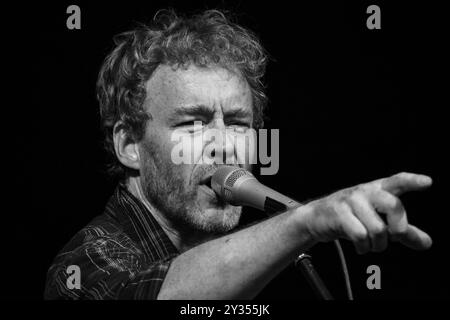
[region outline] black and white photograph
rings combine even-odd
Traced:
[[[13,136],[15,165],[5,213],[12,221],[5,224],[7,243],[2,300],[45,300],[50,309],[54,300],[177,300],[166,319],[276,319],[281,305],[293,310],[299,305],[323,300],[352,301],[445,300],[450,298],[447,188],[448,109],[448,37],[444,9],[427,3],[346,1],[310,2],[205,1],[45,2],[28,7],[33,23],[10,22],[12,35],[26,48],[4,64],[25,66],[26,71],[17,71],[19,91],[8,108],[19,114],[6,124]]]

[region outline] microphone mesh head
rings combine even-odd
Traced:
[[[233,204],[233,196],[232,189],[234,185],[238,179],[244,176],[249,176],[254,177],[251,173],[244,169],[238,167],[232,166],[222,166],[217,169],[213,176],[212,175],[211,185],[216,194],[220,197],[225,201]]]
[[[248,174],[248,171],[247,171],[243,169],[235,169],[237,170],[233,171],[231,175],[226,179],[225,184],[228,187],[233,187],[235,182],[241,177]]]

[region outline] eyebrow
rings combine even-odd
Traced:
[[[210,108],[205,105],[194,105],[190,106],[182,106],[176,109],[170,117],[171,121],[175,119],[179,116],[202,116],[208,119],[213,118],[215,111],[214,109]],[[227,118],[239,118],[250,117],[253,113],[250,111],[242,108],[238,108],[225,112],[224,117]]]
[[[202,105],[195,105],[191,106],[182,106],[176,109],[173,113],[170,118],[172,119],[177,117],[180,116],[203,116],[206,118],[212,118],[214,114],[215,110],[207,107],[208,106]]]
[[[252,111],[241,108],[237,109],[234,109],[229,111],[224,114],[225,118],[243,118],[252,116]]]

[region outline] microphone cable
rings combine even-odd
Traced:
[[[352,291],[350,278],[344,253],[340,243],[339,240],[334,240],[334,243],[338,253],[341,264],[342,271],[343,271],[346,289],[348,299],[350,300],[354,300]]]

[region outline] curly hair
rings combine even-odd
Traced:
[[[256,36],[248,30],[234,23],[220,11],[208,10],[200,14],[189,17],[180,17],[172,10],[156,13],[152,25],[141,25],[134,30],[122,33],[114,37],[115,47],[104,61],[99,73],[97,84],[97,98],[99,102],[102,125],[105,136],[105,147],[112,159],[108,167],[109,173],[118,178],[126,178],[128,169],[120,163],[115,155],[113,139],[114,126],[119,122],[121,128],[136,141],[140,141],[143,137],[146,121],[152,118],[144,109],[143,105],[146,98],[146,83],[159,65],[167,65],[175,67],[187,66],[191,64],[201,67],[216,65],[224,68],[236,70],[244,77],[250,86],[253,102],[254,119],[253,126],[257,128],[263,127],[263,111],[267,103],[262,80],[266,67],[267,55]]]

